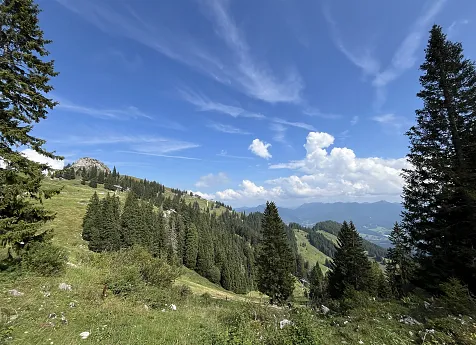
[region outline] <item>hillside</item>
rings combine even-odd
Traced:
[[[307,238],[307,233],[301,230],[296,229],[294,230],[297,242],[298,249],[298,253],[301,254],[304,260],[308,261],[312,268],[318,261],[324,274],[328,269],[325,265],[326,260],[331,260],[331,258],[320,251],[317,248],[310,244]]]
[[[64,187],[61,194],[45,202],[45,207],[57,211],[57,218],[47,226],[54,229],[54,243],[67,250],[68,263],[65,273],[56,277],[42,277],[30,274],[12,274],[8,272],[0,272],[0,312],[7,328],[0,329],[8,337],[8,344],[78,344],[93,343],[116,344],[231,344],[248,339],[246,343],[291,344],[305,335],[315,340],[306,344],[323,343],[331,345],[350,344],[379,344],[388,343],[406,345],[419,340],[418,332],[432,326],[400,323],[402,315],[415,314],[409,307],[393,302],[374,302],[368,306],[354,309],[346,316],[335,315],[330,318],[323,316],[313,316],[303,308],[299,315],[287,309],[273,308],[262,303],[267,299],[258,293],[236,294],[210,282],[193,271],[183,268],[172,289],[162,290],[159,295],[148,295],[148,291],[136,292],[126,298],[111,294],[102,300],[103,278],[118,270],[110,255],[90,252],[81,237],[81,225],[88,200],[95,191],[103,198],[108,192],[100,186],[96,189],[81,184],[79,180],[46,181],[44,185]],[[298,243],[305,243],[306,247],[299,246],[299,252],[309,260],[325,261],[325,257],[308,243],[302,231],[298,230],[296,234]],[[279,320],[288,319],[298,322],[298,326],[279,329]],[[307,301],[301,288],[295,288],[296,301]],[[71,291],[63,291],[58,288],[60,283],[71,285]],[[89,332],[88,340],[83,340],[79,335],[84,332]],[[118,193],[121,200],[125,199],[127,193]],[[184,294],[184,286],[188,286],[191,293]],[[464,318],[464,322],[471,328],[470,320]],[[19,292],[20,296],[11,296],[14,290]]]
[[[374,243],[384,247],[389,247],[388,236],[395,222],[399,220],[402,209],[400,204],[381,201],[380,202],[366,203],[349,202],[323,203],[317,202],[304,204],[296,208],[292,208],[279,207],[280,215],[284,222],[289,223],[297,223],[306,226],[313,226],[315,223],[330,220],[342,223],[345,220],[352,220],[357,228],[362,237]],[[263,204],[255,207],[237,208],[237,211],[246,213],[255,212],[261,212],[265,209]]]

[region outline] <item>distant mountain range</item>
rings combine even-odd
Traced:
[[[306,226],[312,226],[318,222],[329,220],[340,222],[352,220],[362,236],[368,240],[384,247],[388,247],[390,244],[387,237],[396,221],[400,221],[402,208],[401,204],[382,201],[371,203],[342,202],[330,203],[307,203],[295,208],[278,207],[279,213],[283,221],[286,223],[294,222]],[[248,213],[255,212],[263,212],[265,208],[265,204],[254,207],[249,207],[237,208],[236,211]]]

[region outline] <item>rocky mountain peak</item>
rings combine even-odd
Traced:
[[[87,157],[85,157],[78,159],[74,164],[73,162],[72,166],[75,170],[75,171],[80,169],[84,167],[87,170],[92,169],[90,168],[96,167],[99,171],[103,171],[109,173],[110,171],[109,167],[107,167],[107,165],[100,161],[96,159]]]

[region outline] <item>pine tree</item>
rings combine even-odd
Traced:
[[[396,297],[401,297],[407,293],[409,289],[410,280],[414,270],[414,264],[409,243],[406,232],[400,227],[398,223],[395,223],[394,227],[389,237],[389,239],[393,246],[387,250],[386,274],[393,293]]]
[[[34,124],[46,118],[49,109],[58,104],[46,96],[53,88],[49,84],[50,79],[58,74],[54,69],[54,61],[42,61],[49,54],[45,47],[50,41],[44,39],[38,18],[40,11],[37,5],[31,0],[2,0],[0,4],[0,126],[0,156],[5,166],[0,168],[0,245],[7,248],[10,256],[17,254],[28,247],[28,243],[43,240],[47,232],[39,229],[44,223],[53,219],[54,214],[45,210],[41,205],[41,200],[57,194],[58,190],[41,190],[42,170],[49,169],[47,165],[32,162],[18,151],[19,147],[31,149],[47,157],[57,159],[61,158],[43,148],[45,141],[30,134]]]
[[[364,251],[361,238],[352,222],[348,223],[344,222],[341,229],[338,233],[336,251],[331,267],[331,271],[329,274],[329,293],[332,298],[340,298],[347,287],[355,289],[357,291],[362,291],[367,290],[370,282],[370,277],[371,271],[370,263]]]
[[[476,98],[476,69],[474,63],[464,58],[462,44],[449,41],[443,33],[441,27],[435,25],[430,32],[425,61],[420,68],[423,72],[420,81],[422,88],[418,95],[424,102],[423,108],[416,111],[416,123],[407,133],[410,140],[410,152],[407,157],[413,168],[404,171],[405,184],[403,194],[404,202],[403,227],[409,234],[410,241],[414,247],[419,268],[415,276],[423,287],[436,290],[440,283],[454,277],[467,284],[472,291],[476,292],[476,266],[473,261],[476,256],[476,166]]]
[[[316,264],[312,269],[309,275],[309,281],[310,287],[309,296],[310,300],[313,305],[318,305],[322,299],[324,295],[325,291],[324,277],[322,271],[318,262]]]
[[[294,266],[293,255],[289,245],[283,222],[280,217],[276,205],[272,202],[267,202],[262,223],[262,238],[259,256],[257,260],[258,276],[258,288],[260,292],[267,294],[270,298],[270,303],[283,303],[291,296],[294,286],[294,279],[292,275]]]
[[[104,171],[100,170],[98,173],[97,178],[97,183],[102,184],[104,184],[105,180],[105,176]]]
[[[97,233],[98,229],[98,220],[100,209],[100,202],[96,191],[91,198],[89,204],[87,205],[87,209],[85,215],[83,219],[83,225],[82,238],[87,241],[90,241],[93,233]]]
[[[91,233],[91,239],[89,242],[88,246],[90,250],[98,252],[107,251],[117,251],[120,247],[120,222],[119,199],[108,194],[100,203],[100,214],[98,218],[98,231]]]

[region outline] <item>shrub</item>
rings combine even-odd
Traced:
[[[23,257],[22,264],[26,269],[44,276],[49,276],[61,274],[65,272],[67,258],[66,253],[63,249],[50,243],[44,242],[36,242],[38,243],[33,243]]]
[[[151,258],[145,262],[142,262],[140,270],[144,281],[154,286],[163,288],[171,286],[174,281],[178,278],[179,274],[179,270],[175,267],[168,265],[166,261],[162,259],[158,258]]]
[[[181,298],[187,298],[193,294],[191,288],[189,286],[185,285],[181,285],[179,288],[179,291]]]
[[[344,292],[342,299],[340,301],[340,306],[341,312],[346,312],[352,309],[361,308],[367,308],[370,304],[370,299],[371,297],[369,293],[364,291],[357,291],[351,287],[347,287]]]
[[[442,303],[446,309],[450,311],[456,315],[460,314],[464,314],[468,315],[475,312],[475,302],[466,286],[463,285],[457,278],[452,278],[448,281],[440,285],[440,288],[444,295],[440,299],[440,303]]]
[[[221,279],[221,273],[220,269],[216,266],[212,266],[208,271],[207,274],[207,278],[212,282],[216,284],[219,284]]]
[[[139,268],[135,265],[114,265],[114,262],[109,273],[106,278],[105,282],[110,290],[115,294],[119,295],[126,296],[138,290],[144,286]]]

